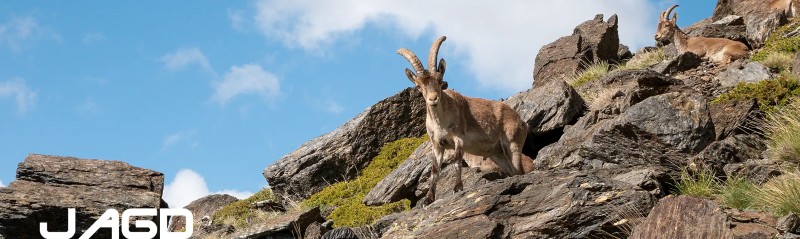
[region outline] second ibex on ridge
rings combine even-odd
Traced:
[[[445,149],[454,150],[457,180],[454,188],[455,192],[463,190],[461,178],[461,164],[465,152],[474,155],[489,157],[495,162],[502,171],[508,175],[517,175],[525,173],[522,164],[522,148],[526,140],[528,129],[527,125],[514,110],[504,103],[477,98],[466,97],[452,90],[446,89],[446,84],[443,80],[446,64],[443,58],[437,63],[438,51],[446,37],[442,36],[433,43],[429,53],[427,71],[414,53],[404,47],[396,51],[410,62],[415,72],[407,68],[405,70],[408,79],[415,84],[418,90],[422,92],[426,105],[426,125],[427,133],[434,148],[435,157],[431,172],[430,186],[423,204],[429,204],[435,200],[435,192],[441,166],[444,160]]]
[[[667,10],[661,13],[655,38],[659,42],[665,42],[670,41],[674,43],[679,53],[690,52],[718,64],[725,65],[738,59],[748,56],[748,47],[744,44],[740,42],[722,38],[693,37],[689,36],[678,28],[677,23],[677,14],[676,12],[670,20],[669,15],[677,5],[673,5]]]

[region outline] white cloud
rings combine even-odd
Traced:
[[[37,97],[37,92],[29,89],[24,79],[20,78],[11,78],[13,79],[4,82],[0,82],[0,101],[7,98],[10,98],[16,102],[19,113],[24,113],[31,109],[35,106]]]
[[[656,10],[645,0],[577,0],[543,1],[515,0],[500,3],[480,1],[429,1],[421,0],[399,1],[365,1],[353,0],[331,1],[296,0],[261,0],[256,3],[254,21],[259,31],[268,37],[278,39],[288,46],[301,48],[312,51],[333,44],[339,36],[351,34],[372,23],[380,27],[392,26],[398,28],[400,34],[413,38],[426,37],[425,42],[431,42],[435,39],[429,34],[449,36],[442,52],[464,53],[467,57],[464,61],[483,87],[499,90],[515,91],[530,88],[534,59],[539,49],[544,45],[571,33],[574,27],[581,22],[592,19],[597,13],[604,13],[606,18],[615,13],[620,16],[620,38],[635,49],[651,41]],[[456,60],[452,54],[445,54],[449,61]],[[427,52],[427,49],[411,49],[419,52]],[[398,65],[403,60],[398,55]]]
[[[224,190],[216,192],[209,192],[207,185],[203,177],[199,174],[189,169],[180,169],[176,175],[173,181],[165,186],[162,198],[169,204],[170,208],[182,208],[184,207],[193,201],[205,196],[213,194],[227,194],[242,199],[246,198],[254,194],[250,192],[234,190]]]
[[[245,19],[244,12],[240,10],[233,10],[229,9],[228,11],[228,15],[231,22],[231,27],[237,30],[244,30]]]
[[[5,187],[5,186],[1,180],[0,181],[0,187]]]
[[[100,112],[100,108],[97,103],[97,102],[90,98],[86,98],[83,102],[79,104],[77,108],[78,112],[87,113],[92,113],[92,114]]]
[[[164,63],[164,68],[173,71],[180,70],[192,65],[198,65],[203,69],[209,71],[213,71],[208,60],[202,52],[197,48],[181,48],[172,53],[168,54],[161,57],[161,59]]]
[[[239,66],[232,66],[230,70],[224,76],[222,81],[214,84],[215,91],[211,100],[220,104],[225,104],[238,95],[249,94],[254,94],[262,97],[266,99],[274,98],[280,94],[280,85],[277,77],[270,73],[262,69],[261,65],[251,64]]]
[[[41,26],[35,18],[28,16],[24,17],[12,17],[8,22],[0,24],[0,44],[5,45],[15,51],[19,51],[22,50],[24,44],[29,44],[35,40],[46,38],[50,38],[57,41],[61,42],[61,37],[48,28]]]
[[[183,142],[187,142],[191,147],[197,146],[198,142],[195,140],[196,130],[188,130],[184,131],[178,132],[165,136],[162,143],[162,150],[175,145]]]
[[[323,111],[334,114],[340,114],[346,109],[342,105],[331,97],[330,98],[329,94],[327,90],[323,90],[322,92],[317,94],[313,96],[306,94],[306,100],[310,106],[317,110]]]

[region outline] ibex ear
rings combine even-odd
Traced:
[[[411,69],[405,68],[405,71],[407,76],[410,81],[416,85],[417,85],[416,81],[415,80],[415,76],[416,78],[415,74],[410,70]]]
[[[443,75],[445,73],[446,67],[446,63],[444,59],[440,59],[439,64],[437,70],[439,73]]]
[[[441,88],[443,90],[447,89],[448,87],[448,83],[447,81],[443,81]]]
[[[677,27],[677,16],[678,18],[677,13],[676,11],[674,14],[673,12],[673,16],[671,20],[673,24],[675,24]]]

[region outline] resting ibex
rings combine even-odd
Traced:
[[[416,72],[405,69],[408,79],[414,83],[423,96],[426,103],[426,125],[427,133],[434,147],[435,158],[432,166],[430,183],[430,187],[423,204],[428,204],[435,200],[436,185],[443,160],[445,149],[450,149],[454,150],[457,180],[454,189],[457,193],[463,189],[461,178],[461,164],[465,152],[475,155],[490,157],[505,174],[512,175],[524,174],[521,151],[527,136],[528,128],[516,112],[504,103],[477,98],[466,97],[452,90],[446,89],[446,84],[443,80],[446,66],[444,59],[437,64],[437,57],[439,49],[446,37],[442,36],[433,43],[429,53],[427,71],[414,53],[404,47],[396,51],[410,62]]]
[[[670,20],[669,15],[677,5],[673,5],[668,10],[661,13],[657,31],[654,38],[659,42],[673,42],[679,53],[691,52],[699,56],[710,60],[715,63],[724,65],[748,55],[748,47],[744,44],[740,42],[722,38],[692,37],[683,32],[677,25],[677,14],[676,12]]]

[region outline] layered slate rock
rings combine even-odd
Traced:
[[[752,0],[719,0],[712,16],[712,21],[719,21],[731,15],[742,16],[746,30],[747,41],[750,43],[751,47],[758,47],[762,46],[768,37],[773,31],[787,22],[787,17],[784,11],[772,8],[769,3],[764,1]]]
[[[76,235],[80,235],[87,229],[108,209],[115,209],[121,212],[130,208],[155,208],[168,207],[161,199],[164,183],[164,174],[152,170],[135,167],[123,162],[115,161],[81,159],[68,157],[31,154],[18,166],[16,180],[4,188],[0,188],[0,238],[27,238],[32,235],[39,235],[39,222],[48,222],[49,231],[65,231],[68,220],[67,208],[76,208]],[[95,236],[101,238],[110,238],[110,229],[101,229]],[[158,225],[158,217],[153,218],[143,218],[155,221]]]
[[[743,65],[737,64],[731,64],[723,71],[719,73],[716,77],[722,87],[727,88],[731,88],[740,83],[753,83],[772,78],[772,75],[769,69],[759,62],[750,62]]]
[[[235,234],[225,236],[225,238],[242,239],[280,238],[302,238],[307,227],[316,222],[322,222],[324,221],[320,214],[319,208],[314,208],[304,211],[287,212],[287,213],[277,217],[269,219],[257,225],[252,226],[243,231],[237,232]]]
[[[334,131],[306,142],[293,152],[286,155],[265,169],[263,173],[274,193],[280,198],[284,197],[297,201],[308,197],[333,182],[352,179],[378,154],[382,144],[404,138],[421,136],[425,131],[425,105],[420,93],[412,88],[408,88],[395,95],[383,100],[372,106]]]
[[[657,238],[673,238],[677,239],[684,238],[707,238],[734,239],[730,227],[726,221],[727,217],[713,201],[681,195],[676,197],[670,196],[661,199],[658,203],[652,210],[644,221],[636,227],[629,238],[634,239]]]
[[[616,215],[620,208],[629,207],[644,211],[649,210],[655,203],[655,198],[648,192],[630,184],[609,179],[608,171],[577,172],[559,171],[537,171],[526,175],[511,177],[487,183],[474,188],[440,198],[428,206],[390,216],[394,219],[391,227],[381,236],[385,238],[574,238],[593,238],[615,232],[613,224],[618,222],[622,219]]]
[[[533,73],[534,79],[534,85],[561,78],[582,69],[589,63],[596,61],[607,61],[605,62],[617,61],[619,51],[618,20],[616,15],[611,16],[607,21],[603,21],[603,14],[598,14],[594,19],[585,22],[577,26],[571,36],[563,37],[541,48],[535,59],[535,64]]]
[[[206,233],[207,233],[204,229],[210,226],[212,222],[210,220],[213,216],[213,214],[223,207],[239,200],[235,197],[225,194],[214,194],[203,197],[192,202],[183,208],[185,208],[192,212],[193,218],[193,230],[194,228],[193,236],[198,237]],[[169,227],[170,231],[179,231],[185,228],[186,224],[186,218],[182,217],[173,217]]]
[[[541,136],[562,128],[573,123],[581,114],[584,109],[585,103],[581,96],[567,83],[560,79],[558,80],[551,80],[535,86],[531,89],[516,94],[505,101],[504,102],[517,112],[523,120],[528,124],[529,130],[529,137]]]
[[[699,37],[720,38],[723,38],[741,42],[748,45],[746,27],[744,24],[744,20],[741,16],[729,15],[728,16],[713,22],[708,18],[694,24],[682,30],[690,36]]]
[[[754,99],[749,99],[745,100],[734,100],[712,104],[709,107],[712,120],[714,123],[716,134],[716,139],[720,140],[735,134],[747,134],[759,132],[758,127],[755,126],[757,120],[761,118],[762,115],[758,109],[758,105]]]
[[[703,61],[701,57],[691,52],[684,52],[684,53],[677,55],[650,67],[651,70],[664,74],[674,74],[678,72],[682,72],[700,66]]]

